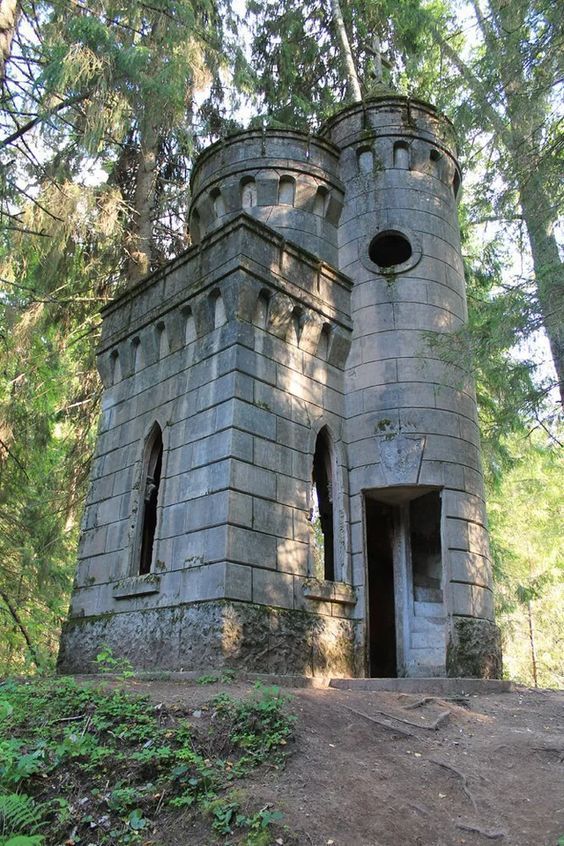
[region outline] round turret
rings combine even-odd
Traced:
[[[366,591],[369,665],[372,674],[440,675],[448,672],[484,675],[499,673],[499,652],[493,609],[475,394],[465,361],[456,362],[444,338],[460,329],[468,318],[456,203],[460,179],[452,124],[430,105],[398,96],[386,96],[350,106],[327,123],[322,133],[341,149],[341,175],[346,191],[339,229],[339,268],[353,280],[352,301],[353,336],[345,380],[354,581]],[[378,622],[395,615],[397,650]],[[471,657],[472,673],[468,673],[464,644],[481,642]]]
[[[328,141],[295,131],[266,130],[243,132],[215,144],[202,154],[196,163],[191,180],[192,196],[190,227],[193,243],[197,243],[205,236],[242,211],[269,225],[283,236],[326,262],[337,265],[337,227],[343,203],[343,188],[338,175],[340,151]]]

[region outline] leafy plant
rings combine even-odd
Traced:
[[[263,846],[262,833],[279,818],[266,811],[243,811],[231,788],[236,779],[267,760],[275,766],[283,765],[283,748],[292,731],[293,718],[286,713],[286,700],[276,688],[259,688],[245,701],[223,694],[202,707],[202,717],[192,724],[189,712],[153,705],[147,697],[94,685],[82,686],[71,679],[39,679],[23,683],[8,682],[1,687],[3,701],[8,703],[0,729],[0,790],[7,795],[0,800],[0,846],[10,837],[40,838],[25,845],[41,844],[40,825],[49,824],[48,843],[66,842],[71,831],[76,842],[121,846],[138,842],[150,825],[158,825],[160,810],[164,807],[169,815],[179,810],[207,818],[217,837],[227,837],[230,829],[246,836],[249,846]]]
[[[108,646],[104,645],[101,650],[96,656],[96,660],[99,670],[104,673],[114,673],[125,679],[133,677],[135,674],[131,662],[125,657],[117,657],[113,654],[113,650]]]

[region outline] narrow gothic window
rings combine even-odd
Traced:
[[[150,573],[153,552],[154,540],[157,518],[157,508],[159,488],[161,476],[163,449],[162,436],[160,428],[157,423],[150,439],[146,460],[146,467],[141,517],[142,521],[140,561],[139,562],[139,574],[144,575]]]
[[[324,580],[335,580],[333,512],[332,454],[330,437],[327,429],[323,428],[319,433],[317,437],[313,464],[312,485],[311,520],[313,528],[314,560],[316,574],[323,572]]]

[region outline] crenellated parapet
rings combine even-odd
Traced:
[[[350,281],[325,263],[300,255],[294,246],[272,232],[240,215],[237,219],[200,245],[191,249],[165,272],[159,271],[147,279],[142,289],[125,293],[104,309],[103,333],[98,354],[98,368],[105,388],[116,385],[184,349],[190,353],[215,331],[230,327],[236,322],[252,325],[295,347],[338,367],[343,367],[350,344]],[[230,269],[226,273],[201,275],[201,268],[219,246]],[[251,258],[241,262],[240,255],[243,242]]]
[[[370,99],[361,104],[356,104],[342,111],[323,126],[321,132],[339,146],[342,151],[341,164],[344,182],[348,182],[356,176],[361,178],[365,175],[372,176],[379,173],[392,174],[396,171],[406,171],[416,176],[428,177],[438,181],[456,196],[460,185],[460,171],[456,158],[456,141],[454,128],[450,121],[429,104],[403,97],[390,96]]]
[[[286,238],[326,261],[337,265],[337,227],[343,205],[343,188],[338,175],[339,151],[329,142],[300,132],[268,130],[244,132],[216,143],[198,159],[192,178],[192,200],[190,218],[190,230],[194,244],[242,211],[266,223]]]

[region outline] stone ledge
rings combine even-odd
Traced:
[[[143,576],[135,576],[124,579],[122,579],[114,585],[112,593],[115,600],[125,599],[142,595],[154,594],[160,592],[160,576],[151,573]]]
[[[355,589],[345,583],[325,581],[307,581],[303,586],[303,592],[304,598],[314,601],[332,602],[344,605],[354,606],[357,601]]]

